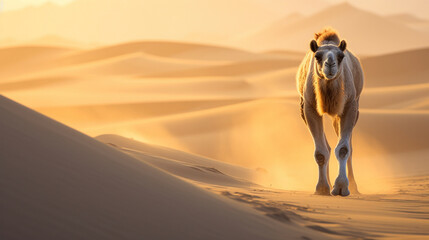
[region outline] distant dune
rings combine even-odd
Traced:
[[[380,56],[376,56],[363,59],[362,62],[365,72],[365,76],[369,79],[364,83],[368,87],[393,86],[398,85],[421,84],[428,83],[427,79],[429,75],[429,70],[426,63],[429,61],[429,48],[422,48],[408,51],[404,51],[386,54]]]
[[[73,119],[72,123],[82,127],[86,126],[91,127],[98,122],[111,123],[123,121],[136,120],[144,118],[151,118],[203,110],[237,103],[247,101],[246,99],[233,99],[229,100],[209,100],[187,101],[148,102],[126,103],[120,104],[80,105],[74,106],[44,107],[37,109],[49,115],[54,115],[59,119]]]
[[[359,54],[366,55],[374,55],[391,52],[425,47],[429,45],[429,36],[419,31],[381,16],[359,9],[347,3],[342,3],[328,8],[308,17],[295,16],[293,20],[289,18],[274,23],[263,30],[252,35],[242,39],[241,44],[250,48],[263,50],[274,49],[285,49],[297,51],[306,51],[312,38],[314,33],[326,26],[331,26],[338,30],[341,37],[349,41],[348,48]]]
[[[289,67],[297,65],[300,62],[295,60],[275,59],[270,60],[264,59],[266,60],[249,61],[245,61],[236,63],[217,66],[201,67],[187,70],[177,71],[168,72],[160,74],[150,74],[145,77],[195,77],[218,76],[230,76],[249,75],[261,73],[272,70],[275,70]]]
[[[413,29],[420,31],[424,33],[429,34],[429,20],[420,18],[415,16],[411,14],[407,14],[403,13],[404,14],[396,14],[386,17],[390,20],[395,22],[399,24],[402,24]]]
[[[1,82],[5,82],[9,79],[18,76],[29,75],[27,74],[46,69],[48,69],[54,65],[55,65],[55,60],[73,52],[74,52],[74,49],[57,47],[41,46],[16,46],[12,47],[0,48],[0,76],[2,76]]]
[[[258,58],[259,56],[250,52],[229,48],[210,45],[161,41],[140,41],[142,42],[137,42],[115,45],[107,47],[95,48],[97,49],[82,52],[68,57],[62,60],[62,61],[70,63],[83,63],[111,58],[134,53],[144,53],[155,56],[173,58],[205,61],[203,60],[212,61],[229,61],[253,58]]]

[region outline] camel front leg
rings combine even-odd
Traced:
[[[315,194],[324,195],[330,195],[330,183],[328,180],[328,165],[330,154],[330,148],[327,143],[325,135],[323,129],[323,119],[311,105],[309,106],[305,104],[304,109],[305,119],[313,138],[315,146],[314,158],[318,165],[319,169],[319,177],[317,185]]]
[[[336,157],[339,162],[339,174],[335,182],[334,187],[331,194],[336,195],[347,196],[351,193],[348,188],[349,182],[346,171],[347,161],[351,155],[352,150],[351,145],[351,139],[352,131],[356,121],[357,113],[357,105],[356,101],[351,101],[346,104],[343,114],[339,118],[339,140],[337,145],[335,149],[335,153]]]
[[[347,161],[347,168],[348,172],[347,174],[349,181],[349,189],[352,194],[360,194],[358,190],[357,184],[355,180],[353,171],[352,162],[352,151],[353,153],[352,146],[352,140],[350,140],[350,144],[351,150],[350,156]]]
[[[350,137],[350,155],[347,161],[347,175],[349,182],[349,189],[352,194],[360,194],[358,190],[357,184],[355,180],[354,175],[352,163],[353,150],[352,141],[352,137]],[[335,118],[333,124],[337,137],[339,136],[340,120],[340,118]],[[329,176],[329,171],[328,174]]]

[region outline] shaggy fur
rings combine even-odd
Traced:
[[[332,116],[337,115],[342,115],[344,108],[345,103],[344,82],[342,81],[331,81],[327,82],[316,77],[313,81],[315,95],[316,101],[316,107],[317,111],[321,116],[326,113]]]
[[[319,46],[324,44],[331,43],[337,45],[340,43],[340,39],[338,35],[337,31],[330,27],[328,27],[317,33],[315,33],[315,39],[317,42]]]

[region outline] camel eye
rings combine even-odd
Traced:
[[[339,63],[343,60],[344,56],[344,54],[342,53],[338,55],[337,58]]]
[[[316,54],[315,57],[318,62],[321,62],[322,60],[322,55],[320,54]]]

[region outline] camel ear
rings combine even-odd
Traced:
[[[345,50],[347,45],[345,40],[342,40],[340,43],[339,47],[341,51],[344,51]]]
[[[314,40],[313,39],[310,43],[310,49],[314,52],[316,52],[318,50],[318,46],[316,41]]]

